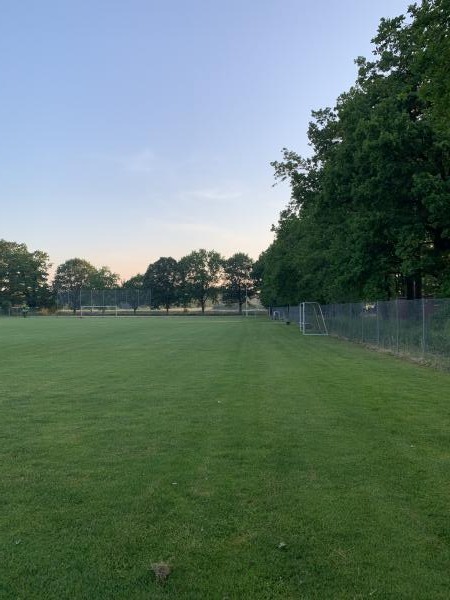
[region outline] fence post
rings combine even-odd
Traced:
[[[426,331],[425,310],[425,299],[422,297],[421,301],[422,305],[422,358],[425,358],[426,348]]]
[[[376,319],[377,339],[377,346],[379,349],[380,345],[380,335],[379,316],[379,303],[377,300],[376,305]]]
[[[349,340],[351,340],[353,337],[352,316],[352,305],[351,302],[348,306],[348,320],[347,335]]]
[[[399,354],[399,318],[398,303],[398,299],[397,297],[395,301],[396,313],[396,353]]]
[[[361,341],[363,344],[364,340],[364,304],[362,303],[360,303],[361,324]]]

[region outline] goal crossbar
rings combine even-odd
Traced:
[[[80,308],[80,317],[85,316],[118,316],[118,305],[82,305]]]

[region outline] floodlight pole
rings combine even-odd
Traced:
[[[248,317],[248,301],[247,288],[247,284],[245,284],[245,309],[246,317]]]

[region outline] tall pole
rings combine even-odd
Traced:
[[[398,299],[397,297],[395,301],[396,315],[396,353],[399,354],[399,316],[398,303]]]
[[[380,332],[379,313],[379,303],[377,300],[376,305],[376,316],[377,334],[377,345],[379,348],[380,344]]]
[[[425,358],[426,348],[426,319],[425,304],[425,300],[422,296],[421,302],[422,306],[421,305],[422,311],[422,357]]]

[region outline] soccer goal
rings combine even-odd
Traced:
[[[118,307],[115,305],[85,305],[81,306],[78,312],[80,317],[95,316],[118,316]]]
[[[30,314],[30,310],[28,306],[24,305],[22,306],[11,306],[8,310],[8,312],[9,316],[14,317],[26,317]]]
[[[323,314],[320,304],[316,302],[304,302],[300,304],[300,318],[299,323],[301,332],[305,335],[328,335],[328,332]]]

